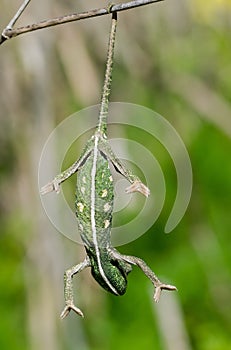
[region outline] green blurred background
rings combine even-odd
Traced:
[[[163,234],[164,227],[173,203],[176,190],[176,178],[172,162],[156,145],[144,140],[160,162],[166,180],[167,196],[164,208],[158,220],[148,232],[136,241],[119,248],[121,252],[142,257],[161,278],[176,285],[178,293],[164,293],[159,304],[155,306],[152,300],[152,285],[137,268],[129,277],[128,291],[125,296],[118,298],[107,293],[96,284],[87,270],[75,279],[75,293],[78,305],[85,313],[84,320],[72,315],[62,322],[58,317],[63,305],[63,271],[84,258],[83,249],[57,232],[44,213],[38,196],[37,171],[40,153],[45,140],[56,125],[71,114],[85,107],[98,103],[100,99],[110,22],[109,16],[78,22],[24,35],[6,42],[0,49],[0,79],[1,83],[0,104],[0,228],[0,349],[97,350],[101,349],[216,350],[231,349],[231,142],[231,0],[184,1],[180,0],[167,1],[120,13],[116,49],[116,59],[113,77],[112,101],[131,102],[151,108],[165,117],[176,129],[184,141],[191,159],[194,178],[192,198],[183,220],[170,235]],[[25,24],[51,17],[106,6],[106,1],[78,1],[32,1],[19,23]],[[22,1],[0,0],[0,23],[2,30]],[[51,178],[53,168],[48,166]]]

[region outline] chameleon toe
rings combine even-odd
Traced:
[[[84,317],[84,316],[81,310],[74,305],[66,305],[64,309],[60,315],[60,318],[63,319],[67,316],[68,316],[71,310],[72,310],[79,315],[79,316]]]

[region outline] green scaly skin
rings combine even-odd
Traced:
[[[106,69],[98,125],[94,134],[87,143],[80,157],[73,165],[63,172],[55,177],[53,181],[49,183],[41,189],[41,193],[44,194],[53,191],[59,192],[60,184],[70,177],[73,174],[78,171],[76,191],[76,215],[79,229],[87,254],[85,260],[79,264],[74,266],[66,271],[64,275],[64,285],[65,307],[61,314],[61,318],[66,317],[72,309],[81,316],[84,316],[81,310],[75,306],[74,300],[72,279],[74,275],[78,273],[87,267],[91,267],[92,274],[96,281],[106,290],[115,295],[124,295],[127,285],[127,275],[132,269],[132,265],[138,266],[152,282],[155,288],[154,300],[158,301],[162,289],[171,290],[177,290],[174,286],[163,284],[146,264],[142,259],[132,256],[121,255],[116,249],[111,246],[111,231],[113,210],[114,190],[113,180],[109,165],[109,161],[113,164],[116,170],[128,180],[131,184],[125,192],[129,193],[138,191],[147,197],[151,191],[141,182],[139,178],[131,173],[116,156],[110,147],[107,140],[107,122],[109,99],[112,75],[114,48],[117,19],[116,13],[113,13],[109,42]]]

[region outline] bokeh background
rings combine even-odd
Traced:
[[[63,271],[84,258],[83,248],[58,233],[51,224],[42,209],[38,193],[37,172],[40,153],[45,140],[56,125],[71,114],[85,107],[98,103],[100,99],[110,22],[109,16],[100,17],[27,34],[4,43],[0,48],[0,199],[0,348],[19,350],[53,350],[146,349],[169,350],[222,350],[231,348],[231,161],[231,0],[194,1],[190,0],[167,1],[120,13],[116,49],[116,58],[113,80],[112,101],[131,102],[151,108],[165,117],[176,129],[184,141],[191,159],[194,178],[192,198],[184,218],[174,231],[167,235],[162,232],[173,203],[176,190],[176,177],[172,161],[160,146],[144,137],[142,141],[158,159],[164,172],[167,186],[167,195],[164,208],[158,220],[148,232],[137,240],[118,249],[122,252],[143,257],[162,279],[177,285],[178,293],[164,293],[159,304],[155,306],[152,300],[152,285],[137,268],[130,274],[127,294],[120,298],[110,295],[100,288],[86,270],[75,279],[75,292],[77,303],[86,314],[83,320],[72,314],[64,322],[58,318],[63,305]],[[51,17],[105,6],[108,2],[96,0],[63,1],[59,0],[32,1],[19,23],[25,24]],[[0,27],[4,28],[20,4],[20,0],[0,0]],[[46,168],[52,179],[52,163]],[[131,131],[129,137],[137,138],[136,131]]]

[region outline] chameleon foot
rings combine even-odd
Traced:
[[[174,286],[165,284],[163,284],[162,283],[156,287],[154,295],[154,300],[156,303],[159,302],[160,296],[161,296],[161,292],[164,288],[164,290],[174,291],[178,289]]]
[[[76,313],[82,317],[84,317],[84,316],[81,310],[78,308],[73,304],[70,304],[66,305],[64,309],[60,315],[60,318],[63,319],[69,314],[72,309],[75,313]]]
[[[139,192],[143,194],[144,196],[148,197],[150,195],[150,191],[148,187],[144,185],[141,181],[137,180],[132,184],[132,185],[125,189],[126,193]]]
[[[41,188],[40,193],[43,195],[48,193],[54,191],[57,193],[61,192],[60,191],[60,187],[59,182],[60,181],[54,180],[51,182],[50,182],[46,185]]]

